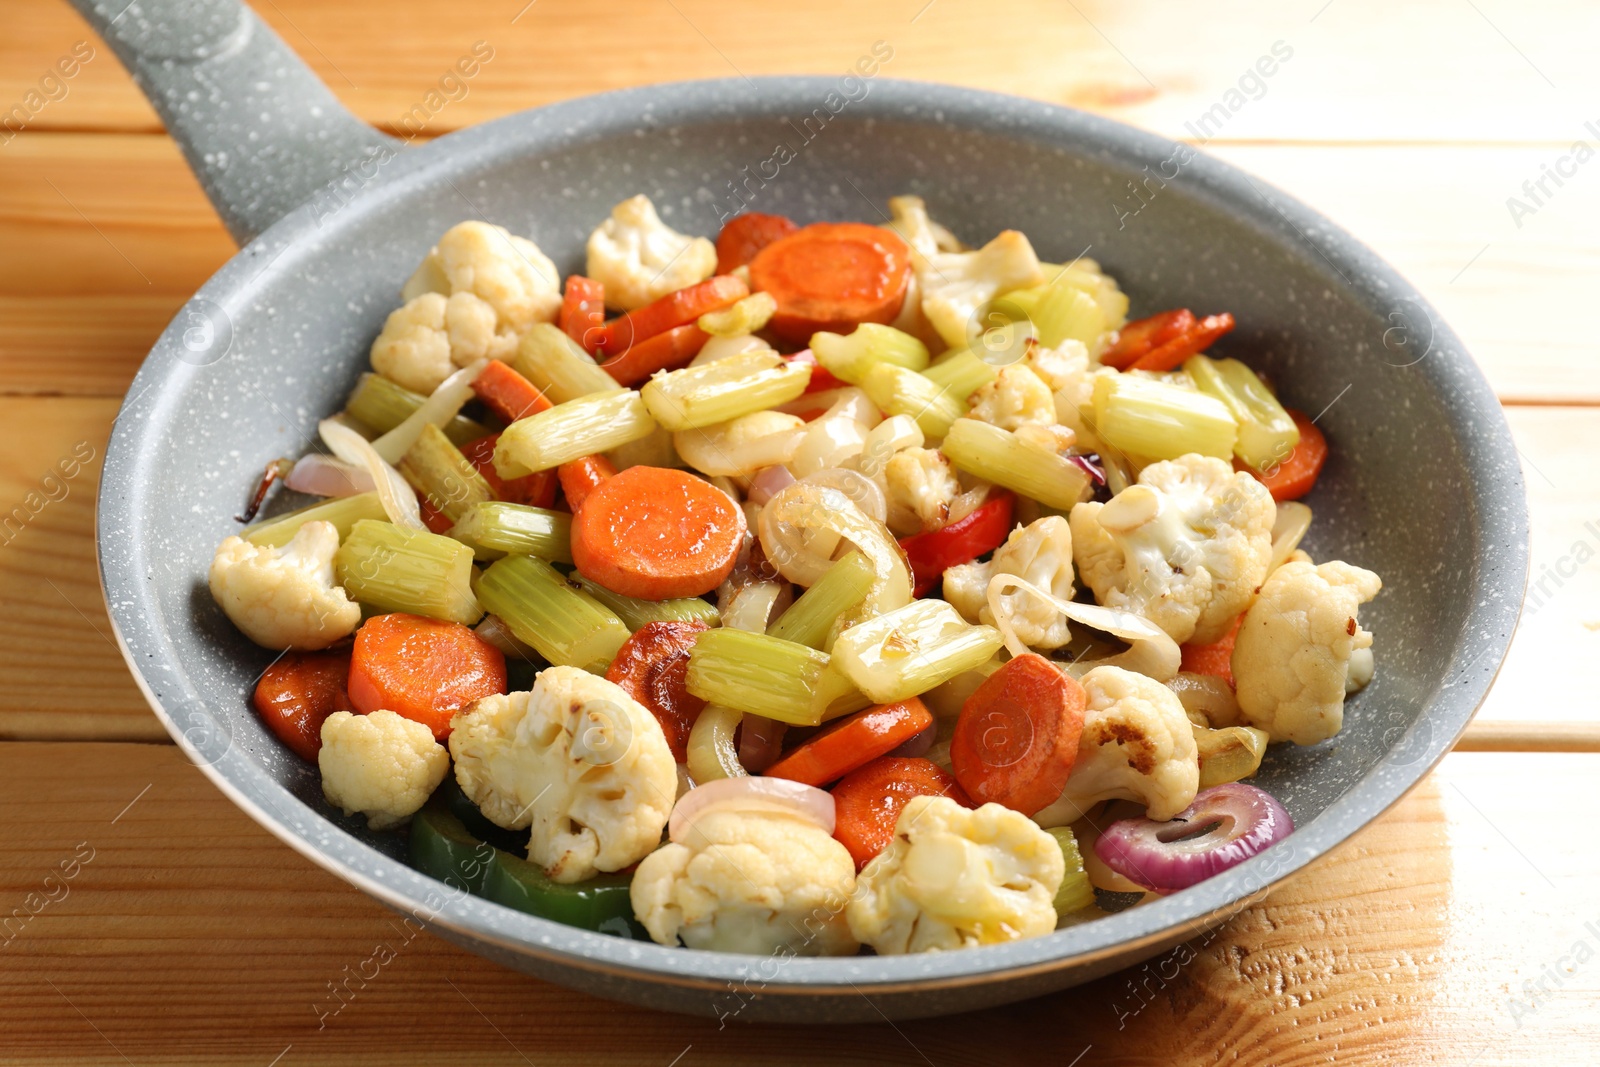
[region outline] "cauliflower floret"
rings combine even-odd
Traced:
[[[855,882],[855,866],[845,847],[812,822],[784,815],[734,811],[709,812],[693,824],[690,844],[669,843],[647,856],[635,872],[630,891],[635,915],[658,943],[749,954],[849,955],[859,948],[842,914]]]
[[[704,280],[714,273],[718,258],[713,243],[704,237],[691,238],[672,229],[661,220],[648,196],[637,195],[616,205],[608,218],[590,234],[587,245],[587,275],[604,285],[607,304],[625,310],[634,310],[667,294]]]
[[[209,570],[209,586],[214,599],[236,626],[255,643],[271,649],[317,650],[352,633],[360,622],[360,609],[335,582],[333,559],[340,540],[336,526],[323,520],[304,523],[289,542],[280,547],[258,546],[231,535],[218,546]]]
[[[1211,643],[1220,640],[1233,620],[1249,605],[1269,568],[1275,507],[1269,492],[1257,480],[1218,459],[1189,454],[1174,460],[1154,463],[1144,469],[1138,481],[1106,504],[1082,503],[1073,507],[1070,518],[1078,571],[1101,605],[1139,613],[1166,631],[1177,642]]]
[[[1087,449],[1100,448],[1099,439],[1083,419],[1083,413],[1092,410],[1094,380],[1097,376],[1118,374],[1118,370],[1093,363],[1087,348],[1080,341],[1065,339],[1054,348],[1048,348],[1031,341],[1025,363],[1052,391],[1056,422],[1073,430],[1080,446]]]
[[[390,314],[370,350],[373,370],[406,388],[425,394],[433,392],[453,371],[480,359],[507,358],[517,349],[518,336],[505,332],[497,332],[495,311],[488,303],[469,292],[459,292],[447,297],[430,291],[415,298]]]
[[[446,748],[435,740],[431,728],[387,710],[377,710],[362,716],[340,710],[323,721],[318,759],[325,799],[348,815],[366,813],[369,829],[384,830],[404,824],[427,800],[449,771],[450,761]]]
[[[947,344],[953,347],[966,343],[976,312],[994,298],[1009,292],[1043,284],[1044,276],[1038,258],[1027,238],[1021,232],[1008,230],[1003,232],[976,252],[943,252],[917,260],[917,273],[923,295],[922,308],[930,323]]]
[[[1358,624],[1358,606],[1372,599],[1382,588],[1381,578],[1373,572],[1338,561],[1317,565],[1295,560],[1279,567],[1266,581],[1239,630],[1232,661],[1240,711],[1249,724],[1267,731],[1270,740],[1309,745],[1333,736],[1341,729],[1345,695],[1371,678],[1373,635]]]
[[[1072,538],[1069,522],[1060,516],[1047,516],[1012,531],[1006,543],[997,549],[989,561],[964,564],[946,569],[943,582],[944,597],[970,623],[996,624],[985,597],[989,581],[997,574],[1016,575],[1064,600],[1072,600],[1074,589]],[[1032,648],[1049,650],[1061,647],[1071,639],[1067,621],[1054,607],[1025,591],[1015,589],[1000,596],[1019,639]]]
[[[1018,363],[1002,368],[995,380],[979,388],[971,397],[971,409],[968,416],[1013,432],[1025,424],[1051,425],[1056,421],[1055,402],[1050,389],[1037,373],[1025,364]]]
[[[907,448],[893,454],[884,465],[888,526],[898,536],[908,536],[939,526],[948,517],[950,505],[962,491],[952,464],[941,452],[926,448]]]
[[[559,276],[554,265],[531,240],[511,234],[506,228],[479,221],[464,221],[446,231],[402,289],[402,299],[408,302],[428,292],[450,295],[471,293],[489,305],[495,316],[495,333],[511,337],[511,346],[536,323],[553,321],[561,304]]]
[[[1080,679],[1086,695],[1086,709],[1077,758],[1060,799],[1033,816],[1038,825],[1048,827],[1066,825],[1078,820],[1094,805],[1114,798],[1144,803],[1149,819],[1167,821],[1192,803],[1199,786],[1198,749],[1190,721],[1178,696],[1163,683],[1122,668],[1102,665],[1089,671]]]
[[[1065,873],[1063,854],[1055,840],[1020,813],[991,802],[971,811],[946,796],[923,796],[912,799],[899,815],[893,842],[864,868],[846,912],[851,933],[882,955],[953,949],[1041,936],[1055,930],[1057,916],[1052,902]]]
[[[531,692],[489,696],[474,702],[454,717],[449,743],[459,785],[491,821],[507,829],[531,828],[528,856],[558,883],[578,882],[602,871],[616,871],[646,857],[659,842],[677,792],[676,766],[661,727],[652,714],[613,683],[575,667],[555,666],[541,671]]]

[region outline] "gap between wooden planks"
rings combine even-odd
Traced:
[[[1593,1062],[1600,1054],[1600,962],[1590,963],[1531,999],[1521,991],[1585,940],[1600,946],[1583,922],[1600,922],[1593,894],[1600,863],[1579,832],[1600,755],[1455,754],[1396,807],[1346,845],[1216,932],[1153,962],[1073,990],[978,1014],[886,1025],[839,1028],[730,1025],[611,1005],[498,967],[427,934],[409,936],[394,914],[289,850],[240,812],[171,746],[0,743],[0,801],[13,826],[0,861],[0,902],[7,909],[46,889],[54,898],[0,947],[0,1061],[193,1062],[263,1066],[292,1046],[283,1063],[506,1062],[666,1065],[692,1045],[691,1063],[923,1063],[1005,1065],[1065,1064],[1089,1046],[1084,1065],[1234,1062],[1285,1067],[1329,1062],[1459,1063]],[[395,955],[336,1014],[328,986],[367,966],[380,944]],[[74,878],[44,881],[77,858]]]

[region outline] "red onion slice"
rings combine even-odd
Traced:
[[[835,809],[833,797],[825,791],[786,779],[753,776],[712,780],[691,790],[676,803],[669,821],[669,836],[674,843],[687,844],[695,823],[706,815],[719,811],[789,815],[812,822],[831,836],[835,825]]]
[[[296,491],[322,497],[344,497],[370,491],[374,488],[372,477],[364,467],[358,467],[327,454],[310,453],[297,460],[285,481],[287,487]]]
[[[938,731],[938,723],[934,720],[926,728],[887,754],[888,757],[911,758],[922,758],[932,748]]]
[[[739,761],[751,775],[759,774],[775,763],[782,753],[782,744],[788,724],[746,712],[740,723],[739,738]]]
[[[747,499],[756,505],[765,505],[773,496],[797,480],[787,467],[780,464],[761,469],[751,478]]]
[[[1120,820],[1107,827],[1094,844],[1095,854],[1112,870],[1147,889],[1163,894],[1187,888],[1240,864],[1293,832],[1293,821],[1282,805],[1266,792],[1244,783],[1229,783],[1202,790],[1191,805],[1168,823],[1141,818]]]

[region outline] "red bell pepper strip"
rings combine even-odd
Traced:
[[[579,275],[571,275],[566,279],[564,297],[557,320],[558,327],[574,341],[592,354],[605,323],[604,287],[601,282]]]
[[[1190,357],[1209,348],[1217,339],[1233,329],[1235,321],[1230,312],[1207,316],[1179,335],[1141,356],[1127,369],[1164,372],[1175,369]]]
[[[818,362],[811,350],[807,348],[791,354],[782,355],[783,359],[791,363],[805,363],[812,367],[811,377],[802,395],[826,391],[846,387],[848,383],[836,377]]]
[[[997,548],[1006,541],[1012,528],[1013,497],[1007,492],[991,497],[967,516],[938,530],[911,536],[899,541],[912,570],[915,596],[922,597],[940,581],[946,568],[970,562]]]
[[[627,313],[608,323],[594,338],[596,354],[614,356],[625,353],[646,340],[680,327],[693,324],[702,315],[728,306],[749,295],[750,290],[744,282],[735,277],[719,275],[667,295],[643,307]]]
[[[1127,369],[1143,356],[1185,333],[1196,324],[1195,316],[1187,309],[1174,309],[1127,324],[1120,332],[1117,341],[1101,355],[1101,364],[1119,369]]]

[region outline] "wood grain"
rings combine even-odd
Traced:
[[[936,1020],[844,1028],[731,1025],[618,1007],[498,968],[424,933],[408,941],[390,912],[320,870],[252,824],[170,747],[84,744],[0,744],[0,799],[15,828],[0,859],[0,903],[37,908],[50,875],[80,857],[76,877],[47,883],[55,901],[9,931],[0,953],[0,1061],[267,1064],[283,1052],[287,1064],[496,1063],[723,1064],[770,1063],[1065,1064],[1100,1065],[1175,1064],[1452,1063],[1586,1062],[1600,1053],[1600,961],[1579,967],[1532,1002],[1520,991],[1583,940],[1600,947],[1584,920],[1600,922],[1590,888],[1600,875],[1596,853],[1570,844],[1600,756],[1459,755],[1361,836],[1190,951],[1080,988],[1012,1007]],[[382,943],[397,956],[318,1030],[328,983],[373,954]],[[1537,790],[1504,787],[1537,779]]]
[[[596,17],[581,0],[462,0],[405,18],[383,0],[268,0],[253,6],[349,107],[373,123],[392,124],[433,88],[449,67],[479,39],[495,48],[495,58],[470,82],[467,95],[438,112],[428,131],[453,129],[521,109],[611,88],[696,78],[843,72],[878,39],[896,49],[885,75],[987,88],[1082,107],[1174,136],[1184,136],[1278,41],[1292,56],[1266,80],[1246,83],[1234,111],[1216,135],[1230,140],[1544,142],[1562,146],[1581,136],[1600,82],[1588,49],[1600,28],[1600,11],[1574,0],[1520,6],[1501,0],[1462,4],[1438,0],[1399,7],[1376,0],[1241,0],[1225,7],[1118,4],[1110,0],[1002,0],[983,4],[960,0],[823,0],[735,14],[713,0],[623,0]],[[90,40],[100,53],[69,83],[66,98],[45,105],[32,120],[34,129],[154,131],[158,121],[116,61],[67,7],[55,0],[13,0],[0,46],[0,106],[10,108],[78,40]]]

